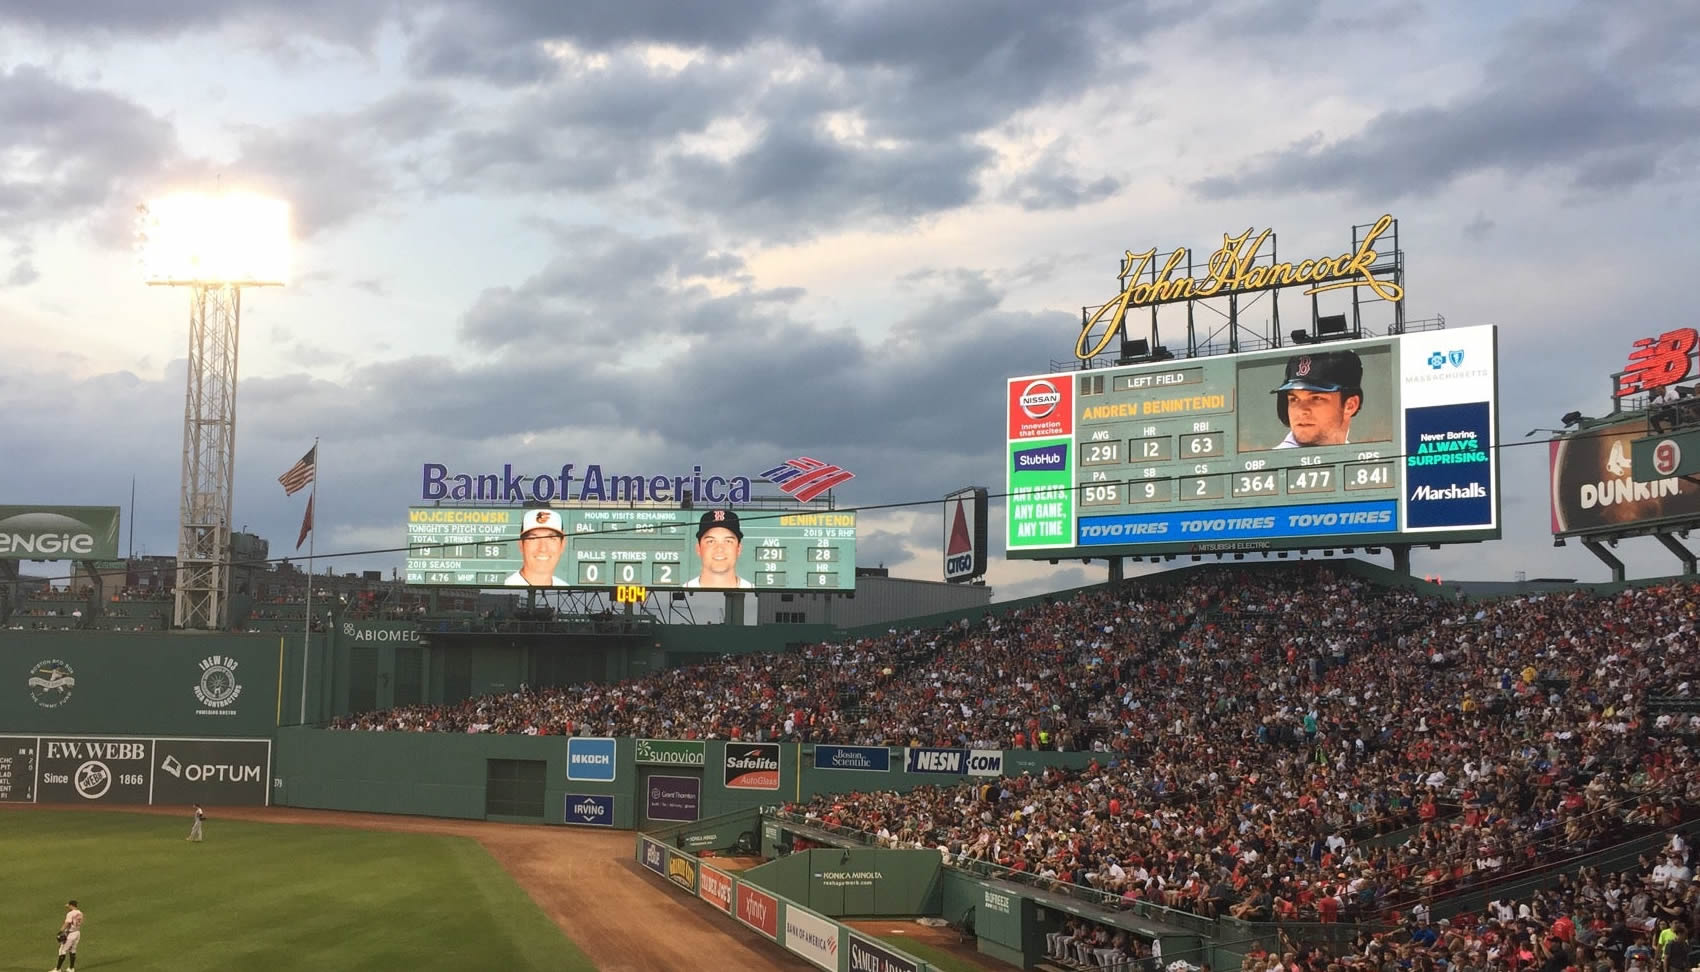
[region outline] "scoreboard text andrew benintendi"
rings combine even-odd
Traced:
[[[1376,543],[1482,540],[1499,536],[1497,481],[1496,334],[1492,326],[1417,333],[1011,379],[1007,391],[1007,553],[1017,558],[1285,549]]]

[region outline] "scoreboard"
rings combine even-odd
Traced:
[[[553,509],[565,537],[547,551],[547,557],[559,556],[549,568],[547,587],[592,589],[640,586],[656,589],[691,589],[712,586],[697,580],[704,573],[695,533],[704,511],[652,508]],[[758,590],[836,592],[855,590],[856,516],[855,512],[752,510],[737,513],[743,534],[736,557],[736,574],[744,587]],[[409,585],[487,588],[535,586],[517,575],[523,563],[519,539],[527,509],[519,507],[414,507],[409,509],[406,578]]]
[[[1007,556],[1027,559],[1290,549],[1407,542],[1433,543],[1495,539],[1499,537],[1497,374],[1496,328],[1449,329],[1010,379],[1007,390]]]

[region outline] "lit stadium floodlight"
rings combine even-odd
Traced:
[[[225,625],[229,590],[229,554],[233,492],[238,340],[242,288],[285,285],[289,269],[289,206],[284,202],[246,193],[197,194],[188,192],[145,203],[137,207],[136,252],[143,280],[150,286],[190,287],[187,394],[185,405],[174,626],[217,630]]]
[[[144,281],[151,285],[182,286],[209,285],[284,285],[288,280],[290,208],[286,202],[244,193],[233,193],[214,196],[190,193],[172,196],[142,204],[137,213],[137,255]]]

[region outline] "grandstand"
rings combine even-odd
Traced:
[[[1242,943],[1245,968],[1377,967],[1418,957],[1468,968],[1517,968],[1533,960],[1557,969],[1619,955],[1698,917],[1700,886],[1672,879],[1659,849],[1675,849],[1685,870],[1700,791],[1693,744],[1700,731],[1700,586],[1688,581],[1474,599],[1353,565],[1197,567],[996,609],[936,627],[825,641],[782,653],[734,655],[613,685],[566,685],[339,717],[337,728],[1075,750],[1095,754],[1088,767],[898,791],[826,794],[785,806],[776,817],[829,842],[937,849],[951,865],[1089,905],[1073,929],[1052,933],[1052,957],[1062,966],[1153,965],[1152,945],[1121,921],[1131,914]],[[1551,930],[1562,914],[1584,931],[1567,938]],[[1527,924],[1541,925],[1533,943],[1510,938]]]

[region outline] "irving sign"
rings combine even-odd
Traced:
[[[1255,235],[1251,228],[1237,235],[1223,234],[1222,245],[1205,260],[1203,278],[1190,277],[1193,262],[1190,249],[1181,246],[1167,255],[1159,269],[1156,263],[1158,256],[1155,246],[1142,252],[1125,251],[1119,274],[1124,290],[1086,321],[1077,340],[1076,357],[1085,360],[1099,355],[1123,332],[1125,316],[1129,309],[1301,286],[1307,295],[1339,289],[1366,288],[1385,301],[1403,301],[1404,291],[1398,283],[1377,277],[1379,253],[1374,247],[1377,240],[1396,224],[1392,215],[1382,215],[1350,251],[1291,262],[1259,262],[1266,245],[1272,247],[1273,231],[1269,228]],[[1096,344],[1089,347],[1089,335],[1108,316],[1107,325]]]

